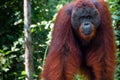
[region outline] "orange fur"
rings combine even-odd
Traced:
[[[47,57],[45,67],[44,65],[44,70],[42,74],[42,79],[39,80],[74,80],[74,76],[79,72],[80,72],[88,77],[88,80],[114,80],[114,73],[116,65],[116,57],[115,55],[116,49],[112,27],[112,23],[110,13],[109,13],[107,5],[104,1],[105,0],[75,0],[75,1],[70,3],[70,4],[65,5],[59,12],[57,16],[53,32],[52,36],[52,40],[49,52]],[[77,7],[81,6],[82,3],[87,3],[88,6],[91,6],[95,8],[99,11],[101,19],[101,22],[100,26],[93,34],[95,34],[93,38],[93,35],[91,35],[93,39],[90,41],[90,42],[87,46],[83,46],[81,42],[80,43],[77,37],[76,39],[76,37],[71,24],[71,14],[73,9]],[[82,36],[86,38],[86,37],[82,35]]]

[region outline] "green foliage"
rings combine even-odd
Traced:
[[[2,22],[0,25],[0,64],[0,80],[24,80],[26,74],[24,68],[24,46],[23,21],[23,1],[19,0],[9,0],[11,1],[6,0],[2,0],[0,3],[0,22]],[[38,75],[43,68],[44,63],[48,49],[49,44],[51,37],[51,32],[54,24],[53,24],[55,19],[56,13],[61,6],[67,2],[71,1],[69,0],[64,1],[58,0],[31,0],[32,12],[32,19],[31,32],[33,44],[33,50],[34,68],[34,80],[37,80],[38,76]]]

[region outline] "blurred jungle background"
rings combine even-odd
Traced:
[[[23,14],[24,16],[23,9],[23,0],[0,0],[0,80],[25,80],[25,74],[24,55],[24,19]],[[34,69],[34,80],[37,80],[38,78],[39,73],[42,71],[44,62],[46,57],[51,38],[51,32],[53,28],[56,15],[58,10],[65,4],[70,2],[72,0],[31,0],[31,11],[32,17],[31,24],[31,32],[33,51]],[[117,66],[115,74],[115,80],[120,80],[120,0],[107,0],[113,21],[113,26],[117,48]],[[81,79],[76,79],[79,80]]]

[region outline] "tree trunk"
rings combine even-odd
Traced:
[[[32,49],[32,41],[30,32],[31,18],[31,7],[30,0],[24,0],[24,28],[25,42],[25,66],[26,76],[26,80],[33,80],[33,59],[32,56],[33,58]]]

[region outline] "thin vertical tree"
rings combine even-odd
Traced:
[[[33,80],[33,59],[32,56],[33,58],[32,49],[32,42],[30,30],[31,20],[31,4],[30,0],[24,0],[24,28],[25,42],[25,66],[26,76],[26,80]]]

